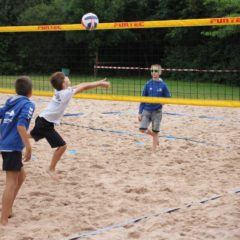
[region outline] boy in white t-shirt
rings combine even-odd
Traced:
[[[31,130],[30,135],[35,141],[45,138],[48,142],[52,148],[56,148],[52,157],[48,172],[52,178],[56,180],[58,179],[55,173],[55,169],[58,162],[65,151],[67,147],[66,143],[60,135],[54,128],[54,124],[59,124],[60,120],[63,115],[65,110],[74,94],[76,94],[86,90],[93,89],[99,87],[108,88],[111,84],[104,79],[99,81],[82,83],[76,86],[70,87],[71,83],[68,77],[61,72],[55,72],[50,78],[50,82],[55,90],[55,94],[45,110],[39,114],[35,121],[35,127]]]

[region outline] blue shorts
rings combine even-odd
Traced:
[[[1,152],[2,157],[3,159],[2,170],[5,171],[20,171],[23,166],[22,161],[22,152],[14,151],[12,152]]]

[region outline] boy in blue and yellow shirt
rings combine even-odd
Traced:
[[[27,130],[29,126],[33,113],[35,109],[35,105],[29,99],[32,94],[32,82],[28,77],[24,76],[17,79],[15,83],[15,88],[17,95],[10,97],[2,108],[0,108],[0,150],[3,160],[3,171],[6,171],[6,183],[2,199],[2,205],[1,224],[5,226],[8,222],[8,218],[11,217],[13,204],[19,190],[26,177],[22,162],[22,151],[25,146],[26,150],[23,158],[25,161],[29,161],[31,157],[31,145],[28,137]]]
[[[140,123],[140,125],[139,130],[143,133],[145,133],[153,137],[153,145],[152,150],[155,154],[157,145],[159,145],[159,136],[158,136],[160,129],[160,125],[162,117],[162,104],[142,103],[141,103],[139,107],[139,112],[138,119]],[[169,91],[166,83],[160,78],[161,72],[161,66],[157,64],[153,64],[150,69],[152,77],[145,85],[142,94],[142,96],[153,97],[171,97],[171,95]],[[151,122],[152,124],[152,129],[149,129],[149,126]]]

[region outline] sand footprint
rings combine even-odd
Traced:
[[[135,232],[130,232],[128,235],[129,240],[131,238],[135,239],[139,239],[141,235],[139,234],[141,233]]]

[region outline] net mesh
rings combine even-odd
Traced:
[[[213,26],[170,28],[154,28],[90,31],[28,32],[0,33],[0,40],[3,46],[6,39],[8,43],[1,51],[8,51],[8,58],[1,59],[0,74],[0,88],[13,89],[13,83],[18,75],[28,75],[32,78],[35,90],[46,91],[52,90],[48,79],[51,73],[57,71],[64,71],[69,73],[73,85],[106,77],[113,83],[110,90],[95,89],[88,93],[111,95],[141,96],[142,89],[147,80],[151,78],[149,70],[151,64],[161,64],[163,68],[162,77],[166,82],[174,98],[226,100],[240,100],[240,68],[239,64],[240,54],[239,38],[240,34],[239,25],[229,26],[224,26],[219,27]]]

